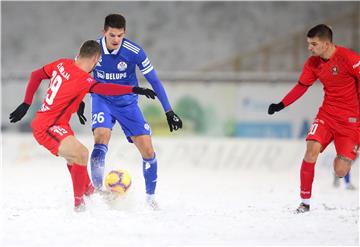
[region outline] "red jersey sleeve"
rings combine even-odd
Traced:
[[[356,77],[357,78],[359,83],[360,83],[360,55],[353,51],[349,50],[348,51],[347,57],[350,64],[350,66],[349,70],[350,74]]]
[[[311,86],[318,78],[316,75],[313,70],[314,64],[314,57],[310,57],[305,63],[301,74],[299,78],[299,83],[304,85],[305,86]]]
[[[133,87],[131,86],[121,85],[110,83],[100,83],[98,82],[88,74],[86,76],[81,79],[80,88],[81,91],[86,94],[87,93],[94,93],[111,96],[115,96],[120,95],[129,94],[133,92]]]
[[[283,98],[281,102],[283,102],[284,106],[286,107],[293,103],[294,102],[298,99],[306,92],[309,87],[299,83],[297,83],[289,93]]]
[[[51,72],[56,64],[60,61],[58,60],[55,61],[45,65],[43,68],[33,71],[30,76],[24,99],[24,102],[30,105],[31,105],[33,98],[33,97],[39,86],[42,80],[51,78],[52,76],[52,72]]]
[[[31,105],[33,98],[33,97],[39,86],[42,81],[42,80],[47,79],[49,78],[47,74],[45,73],[44,68],[40,68],[40,69],[33,71],[30,76],[26,90],[24,101],[26,104]]]
[[[132,93],[133,91],[133,87],[131,86],[121,85],[110,83],[98,83],[96,82],[92,84],[89,90],[92,93],[102,94],[103,95],[114,96]]]

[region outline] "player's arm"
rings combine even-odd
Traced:
[[[350,73],[357,78],[358,84],[360,84],[360,55],[359,55],[355,52],[350,50],[348,54],[348,59],[350,63]],[[358,85],[359,86],[360,88],[360,85]]]
[[[273,114],[276,112],[277,112],[290,105],[298,99],[303,95],[304,95],[307,90],[308,90],[309,86],[303,84],[299,81],[283,99],[278,103],[271,103],[268,109],[268,114],[272,115]]]
[[[122,95],[126,94],[133,93],[146,96],[148,98],[155,99],[156,94],[153,90],[146,88],[129,86],[121,85],[110,83],[105,83],[93,82],[89,90],[90,93],[95,93],[103,95],[112,96]]]
[[[166,115],[170,131],[177,130],[181,128],[182,128],[182,122],[180,118],[174,112],[171,107],[167,96],[165,90],[154,69],[152,69],[149,73],[145,74],[144,75],[144,76],[151,85],[154,90],[156,93],[161,103]]]
[[[23,103],[22,103],[10,114],[9,118],[11,123],[14,123],[20,120],[24,117],[28,110],[32,102],[33,98],[33,97],[39,86],[42,80],[51,78],[45,73],[44,67],[41,68],[32,72],[29,79]]]
[[[313,71],[312,72],[311,67],[308,60],[305,64],[301,75],[298,82],[289,92],[279,103],[273,103],[269,105],[268,112],[271,115],[281,110],[290,105],[301,97],[308,89],[317,79],[317,77]]]
[[[137,60],[137,64],[140,70],[146,79],[150,84],[156,93],[159,100],[165,112],[170,131],[177,130],[182,128],[182,122],[178,115],[173,111],[170,104],[166,93],[163,85],[157,75],[157,74],[145,52],[141,49],[138,55]]]

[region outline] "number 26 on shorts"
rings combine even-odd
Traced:
[[[92,124],[101,123],[103,123],[105,119],[104,116],[104,112],[101,112],[93,114],[92,119]]]
[[[309,132],[307,133],[310,135],[314,135],[318,127],[318,123],[313,123],[310,128]]]

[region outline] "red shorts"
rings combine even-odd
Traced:
[[[58,156],[58,151],[61,141],[65,138],[70,135],[74,136],[74,133],[69,125],[70,124],[65,124],[55,125],[48,127],[44,127],[43,125],[39,124],[38,124],[35,119],[32,123],[33,135],[39,144],[43,146],[47,149],[53,154],[57,156]]]
[[[311,126],[307,136],[306,140],[314,140],[319,142],[322,146],[321,152],[326,148],[331,141],[334,141],[335,148],[338,155],[341,155],[353,160],[355,159],[358,149],[359,139],[359,129],[357,123],[342,124],[332,119],[328,114],[319,112],[316,118]]]

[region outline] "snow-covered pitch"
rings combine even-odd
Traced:
[[[145,206],[144,183],[142,175],[141,160],[134,146],[125,142],[123,137],[113,136],[109,148],[106,171],[118,168],[127,169],[132,177],[132,187],[127,197],[110,203],[98,194],[87,200],[87,210],[82,213],[74,213],[71,179],[64,160],[53,156],[46,150],[37,144],[31,135],[3,134],[2,139],[2,160],[1,195],[2,215],[1,246],[104,246],[109,245],[118,246],[135,245],[142,246],[233,245],[359,245],[359,192],[346,190],[342,180],[339,188],[334,188],[332,184],[331,159],[332,149],[321,155],[316,167],[311,209],[309,213],[297,215],[292,212],[299,205],[299,170],[305,147],[305,141],[249,140],[199,138],[153,138],[159,162],[157,197],[161,210],[152,212]],[[352,182],[359,189],[358,163],[354,163],[352,173]],[[92,136],[78,137],[91,151]]]

